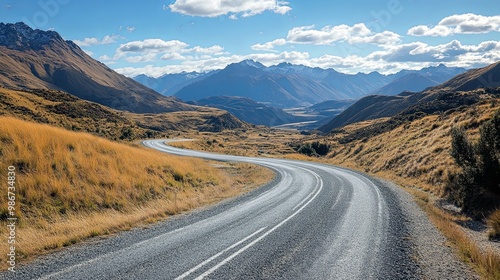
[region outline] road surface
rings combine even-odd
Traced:
[[[319,163],[267,158],[256,158],[222,155],[179,149],[168,146],[161,140],[149,140],[142,143],[147,147],[172,154],[225,161],[237,161],[258,164],[273,169],[277,175],[273,182],[251,193],[206,209],[179,216],[148,229],[138,229],[107,239],[76,246],[36,261],[20,269],[15,276],[21,279],[258,279],[418,279],[418,266],[415,262],[404,222],[405,218],[390,189],[379,181],[354,171]]]

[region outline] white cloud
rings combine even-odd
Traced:
[[[127,26],[126,29],[126,31],[130,33],[135,31],[136,27],[134,26]]]
[[[172,12],[193,16],[208,17],[216,17],[228,14],[231,19],[237,19],[239,14],[243,17],[248,17],[260,14],[266,11],[271,11],[275,13],[283,15],[290,11],[292,8],[288,6],[288,2],[273,0],[177,0],[168,6]]]
[[[95,54],[93,52],[89,50],[83,49],[83,50],[87,55],[92,56]]]
[[[423,67],[443,63],[449,66],[453,66],[469,68],[481,67],[496,62],[500,60],[500,41],[491,41],[483,42],[477,45],[463,45],[459,40],[454,40],[448,43],[437,45],[430,45],[421,42],[417,42],[396,46],[380,51],[374,52],[365,57],[366,64],[362,67],[368,67],[367,63],[380,66],[377,67],[369,67],[375,70],[379,69],[381,64],[385,66],[382,68],[389,72],[394,72],[395,69],[412,69],[409,67]],[[394,70],[389,68],[394,66]]]
[[[413,36],[439,36],[443,37],[455,34],[479,34],[493,32],[500,32],[500,16],[485,16],[468,13],[466,14],[458,14],[447,17],[443,19],[435,26],[431,27],[423,25],[420,25],[410,28],[407,33]]]
[[[132,63],[147,62],[152,62],[156,60],[158,54],[151,52],[143,55],[133,56],[126,57],[125,60]]]
[[[315,29],[315,25],[295,27],[288,31],[286,39],[277,39],[273,41],[261,44],[254,44],[251,48],[255,50],[271,50],[275,47],[287,44],[301,44],[324,45],[330,45],[339,42],[346,42],[350,44],[356,44],[363,43],[367,44],[386,45],[399,43],[401,39],[400,35],[390,31],[385,31],[378,33],[373,32],[364,23],[359,23],[352,26],[345,25],[345,24],[334,26],[326,26],[320,29]]]
[[[81,47],[83,47],[95,45],[103,45],[115,43],[118,39],[122,39],[124,38],[118,35],[106,35],[101,39],[94,37],[89,38],[85,38],[82,42],[82,40],[74,40],[75,43]]]
[[[203,55],[214,56],[225,55],[224,48],[218,45],[214,45],[209,47],[195,46],[190,48],[189,44],[178,40],[173,40],[167,41],[160,39],[146,39],[142,41],[133,41],[120,45],[116,51],[112,60],[115,61],[122,59],[128,62],[135,63],[156,61],[159,54],[162,61],[163,60],[176,60],[199,59],[203,58]]]
[[[107,55],[103,55],[98,58],[100,61],[110,61],[113,59]]]
[[[184,52],[204,53],[211,54],[219,54],[223,52],[224,50],[224,48],[218,45],[215,45],[207,48],[205,48],[198,46],[192,47],[194,48],[184,50]]]
[[[375,35],[367,36],[355,36],[346,40],[351,44],[363,43],[380,45],[382,46],[385,45],[390,45],[398,43],[401,39],[400,35],[390,31],[382,31],[384,32],[373,34]]]
[[[184,60],[188,59],[186,57],[181,55],[182,54],[177,53],[173,52],[175,53],[168,53],[164,54],[161,58],[163,60]]]
[[[185,48],[189,46],[188,44],[180,41],[176,40],[165,41],[160,39],[146,39],[142,41],[134,41],[123,44],[118,48],[118,52],[122,53],[131,52],[143,52],[147,51],[160,52],[177,51]]]
[[[285,39],[281,38],[282,39],[277,39],[273,41],[262,44],[256,44],[250,47],[254,50],[263,50],[267,51],[272,50],[275,46],[279,46],[284,45],[287,43]]]
[[[326,26],[321,29],[314,29],[314,26],[303,26],[294,28],[288,32],[287,41],[290,43],[305,44],[328,45],[337,41],[347,41],[353,38],[367,36],[373,33],[362,23],[349,26],[344,24],[335,26]]]

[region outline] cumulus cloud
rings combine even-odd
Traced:
[[[463,45],[459,40],[454,40],[448,43],[433,46],[420,42],[415,42],[392,47],[381,51],[374,52],[367,57],[371,60],[385,62],[428,62],[432,63],[451,62],[456,63],[460,62],[471,65],[475,65],[476,61],[467,60],[467,58],[474,57],[488,57],[489,64],[499,60],[500,60],[500,41],[491,41],[483,42],[477,45]]]
[[[133,41],[122,44],[118,47],[112,60],[115,61],[122,59],[128,62],[135,63],[156,61],[158,56],[160,56],[161,60],[176,60],[199,59],[205,55],[214,56],[218,56],[226,54],[223,47],[218,45],[215,45],[208,47],[197,46],[191,47],[187,43],[177,40],[171,40],[167,41],[160,39],[146,39],[141,41]]]
[[[157,54],[155,53],[147,53],[143,55],[132,56],[126,57],[125,60],[132,63],[147,62],[152,62],[156,60],[157,56]]]
[[[95,45],[103,45],[115,43],[118,39],[123,39],[124,38],[118,35],[106,35],[101,39],[95,37],[87,38],[83,39],[85,40],[74,40],[74,44],[75,43],[81,47],[85,47]]]
[[[174,53],[176,52],[172,53],[167,53],[163,55],[162,55],[161,59],[164,60],[186,60],[186,57],[178,53]]]
[[[198,46],[188,49],[187,48],[184,52],[204,53],[209,54],[221,54],[224,50],[224,48],[218,45],[213,45],[215,46],[210,46],[212,47],[205,48]]]
[[[123,44],[118,48],[118,51],[123,53],[128,52],[138,52],[151,51],[158,52],[177,51],[188,47],[188,44],[178,40],[165,41],[161,39],[148,39],[141,41],[134,41]]]
[[[216,17],[224,15],[229,15],[231,19],[237,19],[239,14],[243,17],[248,17],[260,14],[266,11],[271,11],[278,14],[284,15],[292,9],[287,2],[272,0],[177,0],[168,6],[172,12],[193,16],[208,17]]]
[[[262,44],[256,44],[252,46],[251,45],[251,49],[256,50],[263,50],[268,51],[274,49],[275,46],[279,46],[284,45],[288,42],[285,39],[281,38],[282,39],[277,39],[273,41]]]
[[[295,27],[288,31],[286,39],[281,38],[276,40],[261,44],[254,44],[251,48],[255,50],[271,50],[275,47],[287,44],[301,44],[324,45],[330,45],[337,42],[346,42],[350,44],[357,44],[361,43],[381,45],[395,44],[401,41],[401,36],[400,35],[390,31],[385,31],[378,33],[372,32],[363,22],[352,26],[345,25],[345,24],[334,26],[326,26],[320,29],[316,29],[314,25]]]
[[[466,14],[458,14],[447,17],[441,20],[437,25],[433,26],[418,25],[409,29],[407,33],[412,36],[438,36],[443,37],[455,34],[479,34],[493,32],[500,32],[500,16],[485,16],[468,13]]]

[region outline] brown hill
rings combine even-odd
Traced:
[[[117,73],[103,64],[90,57],[73,42],[64,40],[57,32],[49,31],[33,30],[24,23],[8,24],[0,23],[0,86],[21,89],[48,89],[65,91],[83,99],[99,103],[115,109],[139,113],[150,113],[169,112],[183,110],[193,110],[194,107],[181,102],[175,98],[163,96],[156,92],[131,79]]]
[[[62,91],[37,89],[27,91],[13,90],[0,87],[0,116],[9,116],[28,121],[42,123],[64,128],[69,130],[87,132],[91,134],[113,140],[131,140],[143,138],[160,137],[168,136],[173,131],[218,131],[226,129],[244,128],[249,126],[225,111],[211,108],[200,107],[197,111],[184,111],[155,114],[140,114],[118,111],[99,104],[83,100]]]
[[[400,114],[406,115],[417,113],[421,111],[427,114],[433,112],[449,110],[464,105],[471,105],[479,100],[484,91],[474,91],[477,89],[485,88],[487,93],[497,94],[495,88],[500,87],[500,79],[500,62],[482,68],[470,70],[442,84],[417,93],[408,92],[404,92],[396,96],[369,96],[361,99],[335,118],[329,123],[319,128],[321,132],[328,133],[343,126],[358,122],[385,117],[394,117]]]
[[[435,89],[448,90],[468,91],[473,90],[479,88],[493,88],[500,87],[500,62],[498,62],[482,68],[480,68],[471,70],[465,73],[459,75],[440,85],[435,87]]]

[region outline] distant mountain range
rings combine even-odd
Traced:
[[[405,70],[389,75],[383,75],[377,72],[373,72],[368,74],[360,73],[354,75],[341,73],[331,69],[312,68],[307,66],[284,63],[268,67],[251,60],[245,60],[238,63],[231,64],[223,69],[203,74],[193,73],[169,74],[156,79],[142,75],[133,78],[157,91],[169,95],[173,95],[185,101],[194,101],[213,96],[237,96],[250,98],[258,102],[275,107],[286,108],[300,106],[307,106],[330,100],[337,100],[358,99],[369,94],[380,94],[395,95],[405,90],[420,91],[428,87],[437,85],[465,71],[463,68],[450,68],[442,65],[415,70]]]
[[[198,81],[212,74],[216,73],[216,71],[212,71],[208,73],[188,72],[184,72],[176,74],[170,74],[164,75],[158,78],[154,78],[144,75],[139,75],[133,78],[136,81],[166,96],[171,96],[184,87],[190,84]]]
[[[361,99],[340,114],[327,124],[320,127],[319,130],[326,133],[346,125],[357,122],[384,117],[394,117],[400,114],[406,115],[419,114],[427,114],[437,112],[442,112],[465,105],[470,105],[479,101],[481,94],[487,94],[484,90],[476,92],[479,89],[491,89],[492,94],[496,94],[500,86],[500,61],[491,65],[481,68],[473,69],[458,75],[442,84],[432,87],[420,92],[404,92],[396,96],[371,95]]]
[[[103,64],[90,57],[73,42],[64,40],[57,32],[49,31],[35,30],[23,23],[9,24],[0,23],[0,86],[18,89],[38,89],[61,90],[72,94],[82,99],[99,103],[115,109],[123,110],[140,113],[154,113],[184,110],[196,110],[193,106],[186,104],[175,98],[163,96],[151,89],[131,79],[117,73]]]

